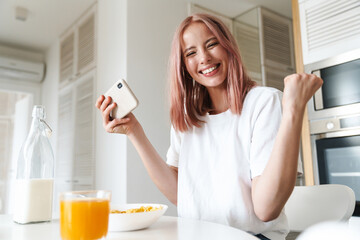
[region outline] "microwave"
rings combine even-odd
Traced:
[[[360,48],[352,51],[314,63],[310,64],[304,66],[305,72],[317,75],[324,81],[322,86],[314,95],[308,103],[308,113],[309,121],[336,117],[356,115],[360,113]]]

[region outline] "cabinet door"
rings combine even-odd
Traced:
[[[65,85],[67,81],[71,81],[70,80],[73,76],[75,72],[74,60],[75,52],[74,54],[75,48],[74,50],[75,42],[75,34],[76,33],[72,32],[60,42],[60,78],[59,76],[60,84],[58,85],[62,86]]]
[[[75,141],[74,158],[74,169],[73,176],[76,181],[76,184],[85,185],[94,185],[94,179],[95,150],[94,137],[94,118],[95,120],[94,111],[95,110],[94,103],[94,74],[91,72],[80,78],[75,88],[75,106],[74,137]]]
[[[74,120],[74,111],[73,107],[74,97],[73,91],[69,88],[68,88],[60,92],[59,98],[58,121],[58,130],[57,153],[56,168],[56,172],[55,176],[57,180],[64,183],[71,184],[73,180],[73,172],[74,150],[74,128],[73,124]]]
[[[261,73],[261,63],[260,50],[259,31],[257,27],[251,26],[245,23],[237,21],[234,21],[234,36],[238,44],[242,60],[246,69],[252,80],[256,81],[258,85],[263,85]]]
[[[308,0],[306,1],[299,1],[299,11],[301,27],[301,32],[303,55],[303,61],[305,65],[329,58],[345,52],[360,48],[360,0],[322,0],[312,1]]]
[[[80,24],[78,30],[78,41],[77,46],[78,50],[77,65],[77,71],[80,75],[86,72],[93,67],[94,67],[95,61],[95,36],[96,38],[95,31],[95,14],[91,14],[88,18],[84,19],[86,20]]]
[[[70,26],[70,27],[60,40],[60,74],[59,78],[60,82],[59,87],[62,88],[69,84],[72,81],[74,81],[95,67],[96,63],[96,4],[88,12],[84,13],[81,18]]]
[[[266,67],[263,67],[264,79],[265,85],[271,87],[279,89],[281,91],[285,90],[284,89],[284,78],[288,75],[292,74],[294,72],[276,69],[268,67],[264,66]]]
[[[68,85],[60,91],[59,102],[59,123],[58,127],[59,131],[58,138],[57,163],[56,172],[56,179],[59,184],[71,184],[73,189],[77,186],[94,186],[94,180],[95,176],[94,172],[95,144],[94,123],[95,119],[94,114],[94,87],[95,71],[91,71]]]
[[[261,9],[261,25],[262,42],[264,58],[264,65],[268,67],[279,69],[285,71],[295,71],[294,50],[292,34],[292,24],[291,20],[262,8]]]

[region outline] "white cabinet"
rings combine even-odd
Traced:
[[[301,31],[301,35],[304,65],[319,61],[349,51],[360,48],[360,0],[318,0],[314,1],[306,0],[299,0],[299,8]]]
[[[59,83],[60,88],[75,80],[80,76],[95,67],[96,63],[96,5],[95,5],[89,10],[65,32],[60,39],[60,74],[59,78],[60,84]]]
[[[231,33],[233,30],[233,22],[231,18],[225,16],[205,8],[197,5],[195,4],[189,3],[188,7],[188,11],[189,15],[196,13],[203,13],[210,14],[219,18],[229,29]]]
[[[234,21],[234,36],[238,44],[242,60],[246,69],[252,80],[256,81],[259,85],[263,85],[262,80],[262,76],[261,71],[262,73],[261,62],[260,42],[259,33],[259,28],[239,21]]]
[[[294,48],[292,34],[292,21],[285,17],[279,15],[261,7],[257,7],[241,15],[235,19],[233,24],[234,30],[234,35],[239,47],[242,60],[251,78],[261,85],[268,86],[283,90],[284,85],[283,83],[284,77],[295,72]]]
[[[58,105],[58,134],[56,163],[55,174],[55,193],[63,191],[93,189],[95,185],[95,111],[94,103],[95,99],[96,57],[96,3],[80,17],[60,38],[60,67]]]
[[[95,187],[95,121],[94,92],[95,72],[94,70],[87,73],[67,86],[60,90],[59,95],[58,128],[57,158],[56,167],[56,181],[59,189],[67,188],[67,190],[89,189]]]

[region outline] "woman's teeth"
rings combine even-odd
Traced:
[[[203,74],[207,74],[213,71],[218,68],[218,65],[215,66],[202,71]]]

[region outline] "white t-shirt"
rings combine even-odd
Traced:
[[[261,175],[269,159],[281,120],[281,101],[282,93],[274,88],[262,87],[254,87],[247,95],[244,102],[243,109],[240,115],[233,114],[230,110],[216,115],[207,115],[201,118],[207,122],[199,128],[195,127],[183,133],[178,132],[171,128],[171,144],[167,154],[167,164],[178,167],[178,216],[186,218],[199,219],[229,225],[254,234],[261,233],[271,239],[284,239],[288,232],[288,225],[286,217],[283,211],[277,219],[265,223],[258,219],[254,212],[251,194],[251,178]]]

